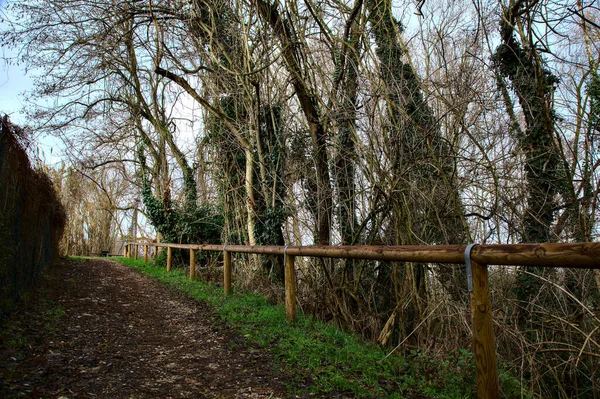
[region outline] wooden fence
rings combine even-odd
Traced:
[[[496,355],[493,330],[491,302],[487,266],[492,265],[531,266],[555,268],[583,268],[600,269],[600,243],[567,243],[484,245],[394,246],[282,246],[204,245],[161,243],[133,242],[126,246],[125,256],[137,258],[139,253],[139,246],[144,246],[144,261],[147,261],[149,247],[154,245],[154,254],[158,252],[159,247],[167,247],[167,270],[171,270],[172,248],[190,249],[190,280],[195,278],[195,251],[224,252],[224,294],[231,294],[231,253],[239,253],[273,255],[283,255],[285,259],[285,299],[287,319],[293,324],[296,320],[296,283],[295,260],[297,256],[310,257],[355,259],[410,262],[465,264],[469,289],[472,318],[473,351],[476,368],[477,392],[479,398],[500,398]]]

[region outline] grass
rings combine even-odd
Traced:
[[[224,321],[235,328],[248,339],[250,343],[260,345],[271,352],[283,372],[290,378],[289,389],[291,394],[308,390],[317,395],[327,396],[336,393],[343,393],[351,397],[380,398],[396,398],[422,396],[440,398],[467,398],[475,395],[475,377],[473,357],[469,351],[461,350],[447,355],[447,360],[440,362],[420,352],[413,351],[404,357],[395,354],[385,359],[386,352],[379,347],[363,340],[358,336],[341,331],[334,326],[300,314],[294,327],[287,322],[284,307],[268,303],[261,295],[236,292],[227,298],[220,287],[200,281],[190,281],[186,273],[180,270],[168,272],[162,267],[155,266],[151,261],[147,263],[126,258],[112,258],[123,264],[186,292],[193,298],[210,304]],[[505,397],[523,397],[518,380],[503,372],[500,378]]]

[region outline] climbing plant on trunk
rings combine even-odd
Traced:
[[[379,1],[367,0],[366,5],[372,34],[377,47],[375,51],[387,109],[387,117],[382,128],[388,140],[391,176],[384,177],[389,195],[387,210],[390,214],[386,240],[395,245],[462,243],[465,236],[461,203],[454,179],[456,175],[452,149],[442,136],[440,128],[432,109],[426,102],[418,76],[409,61],[409,54],[402,40],[403,25],[392,16],[392,2],[388,0]],[[377,281],[382,285],[381,308],[392,308],[388,324],[393,327],[393,319],[399,314],[400,320],[401,338],[410,333],[425,315],[428,301],[426,282],[427,276],[426,266],[421,264],[407,264],[400,269],[391,265],[384,265],[377,275]],[[439,279],[451,295],[459,300],[463,296],[463,269],[449,266],[435,267]],[[389,302],[395,297],[396,306]],[[418,339],[418,333],[412,337]]]
[[[499,79],[499,89],[505,93],[504,98],[509,114],[513,118],[511,131],[525,159],[524,172],[527,185],[527,201],[523,219],[522,240],[526,242],[550,242],[555,240],[552,230],[555,215],[556,197],[560,190],[560,184],[564,181],[555,137],[555,127],[556,115],[553,108],[553,96],[558,80],[546,66],[540,53],[534,43],[518,41],[516,26],[528,26],[531,30],[531,21],[527,21],[529,11],[534,2],[520,0],[512,0],[503,10],[500,26],[500,43],[492,57]],[[531,298],[539,292],[542,283],[534,274],[543,274],[543,269],[528,267],[523,267],[518,279],[518,297],[525,303],[529,303]],[[516,119],[509,97],[506,93],[509,88],[514,91],[522,111],[524,122],[522,127]],[[520,34],[521,41],[526,40],[528,34]]]

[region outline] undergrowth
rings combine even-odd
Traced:
[[[418,351],[387,356],[385,350],[354,335],[341,331],[334,326],[300,314],[294,327],[287,322],[284,307],[268,303],[261,295],[237,292],[225,298],[221,287],[199,281],[191,281],[183,270],[177,269],[167,273],[165,269],[143,261],[124,258],[113,258],[123,264],[129,266],[185,292],[193,298],[210,304],[224,321],[236,329],[252,343],[260,345],[271,352],[281,369],[292,380],[288,387],[290,391],[309,390],[314,394],[327,396],[340,393],[354,397],[372,398],[377,397],[401,398],[406,397],[464,398],[475,396],[475,377],[474,362],[471,352],[463,350],[450,353],[441,361]],[[503,397],[528,397],[521,390],[519,380],[505,372],[501,372],[500,380]]]

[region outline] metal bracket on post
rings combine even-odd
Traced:
[[[285,268],[287,256],[286,252],[288,247],[287,243],[284,248],[283,255],[284,255],[283,264]]]
[[[465,263],[466,267],[467,281],[467,285],[468,291],[470,294],[473,290],[473,277],[472,273],[471,256],[471,252],[474,246],[479,245],[474,243],[473,244],[469,244],[466,248],[464,254]]]

